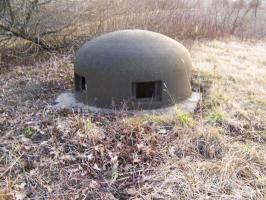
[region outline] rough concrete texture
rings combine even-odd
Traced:
[[[86,88],[76,97],[85,104],[92,106],[104,108],[110,108],[113,102],[119,103],[123,101],[132,102],[145,109],[151,109],[165,107],[188,98],[191,94],[191,72],[192,66],[191,57],[187,49],[175,40],[161,34],[142,30],[123,30],[105,34],[84,44],[77,53],[74,66],[75,73],[80,76],[86,78]],[[145,102],[140,99],[135,97],[132,93],[132,83],[151,82],[153,81],[161,81],[162,85],[161,92],[162,93],[160,101],[154,101],[150,103]]]
[[[147,110],[133,110],[127,111],[130,113],[136,115],[171,115],[176,114],[177,109],[180,110],[185,113],[193,113],[201,97],[200,93],[193,92],[190,98],[187,99],[177,103],[171,106],[163,108]],[[78,110],[82,112],[92,112],[113,113],[117,111],[110,109],[99,108],[91,106],[86,105],[75,98],[75,94],[70,92],[60,94],[55,101],[55,108],[58,109],[66,108],[71,109]]]

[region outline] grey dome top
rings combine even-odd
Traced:
[[[161,81],[166,89],[168,90],[168,94],[162,94],[162,101],[156,104],[160,107],[173,104],[172,100],[179,101],[191,95],[191,91],[190,82],[192,65],[190,55],[186,48],[175,40],[161,34],[144,30],[123,30],[105,34],[85,43],[79,50],[76,55],[75,66],[75,73],[86,78],[87,89],[86,104],[93,105],[100,107],[109,107],[113,100],[117,102],[132,98],[132,83],[138,82]]]
[[[89,41],[82,46],[76,55],[76,61],[75,65],[77,68],[106,67],[118,68],[121,66],[116,64],[118,59],[120,63],[121,62],[132,62],[136,65],[122,65],[121,68],[134,67],[143,67],[144,62],[171,62],[177,63],[176,62],[178,59],[181,63],[183,55],[188,53],[185,47],[179,43],[175,40],[161,34],[149,31],[143,30],[122,30],[119,31],[108,33]],[[150,67],[157,67],[158,65],[154,65],[154,63],[151,63]],[[183,65],[178,65],[179,68]]]

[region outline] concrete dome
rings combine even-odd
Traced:
[[[158,33],[142,30],[123,30],[105,34],[84,44],[79,50],[76,55],[74,68],[75,74],[75,86],[78,98],[88,105],[104,108],[111,108],[114,104],[118,105],[122,102],[126,102],[130,108],[137,108],[150,109],[168,106],[185,99],[191,95],[191,72],[192,64],[190,55],[187,49],[182,45],[176,41],[168,37]]]

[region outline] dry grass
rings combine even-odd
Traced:
[[[133,117],[126,117],[127,113],[123,110],[116,115],[105,115],[74,112],[66,109],[57,111],[52,108],[53,101],[60,92],[72,88],[73,67],[71,63],[71,56],[55,55],[44,61],[37,61],[34,65],[16,66],[10,71],[0,74],[0,189],[0,199],[22,199],[26,197],[32,199],[224,199],[266,199],[266,129],[266,107],[265,103],[266,85],[265,79],[266,73],[266,41],[240,42],[234,38],[227,41],[211,41],[199,42],[191,49],[194,65],[194,89],[203,92],[203,100],[195,113],[191,116],[178,111],[175,117],[163,118],[159,116]]]

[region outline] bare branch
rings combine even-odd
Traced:
[[[63,30],[68,28],[73,24],[69,24],[65,25],[56,29],[47,31],[40,34],[42,36],[43,36],[56,33],[63,31]]]
[[[57,8],[58,7],[44,6],[54,1],[50,0],[26,0],[20,1],[4,0],[0,0],[0,6],[4,4],[5,8],[1,7],[2,11],[0,13],[0,35],[10,35],[15,38],[21,38],[25,40],[29,41],[47,50],[53,48],[52,41],[50,44],[46,41],[45,37],[50,34],[54,34],[64,30],[71,26],[71,22],[66,24],[66,20],[62,17],[60,21],[55,20],[55,16],[61,14],[61,13],[56,12]]]
[[[14,15],[11,5],[10,0],[5,0],[6,2],[10,17],[12,25],[14,22]]]
[[[23,28],[25,29],[29,22],[32,16],[33,11],[35,10],[37,5],[39,1],[40,0],[35,0],[32,2],[30,2],[31,6],[30,4],[30,8],[29,8],[27,13],[26,16]]]

